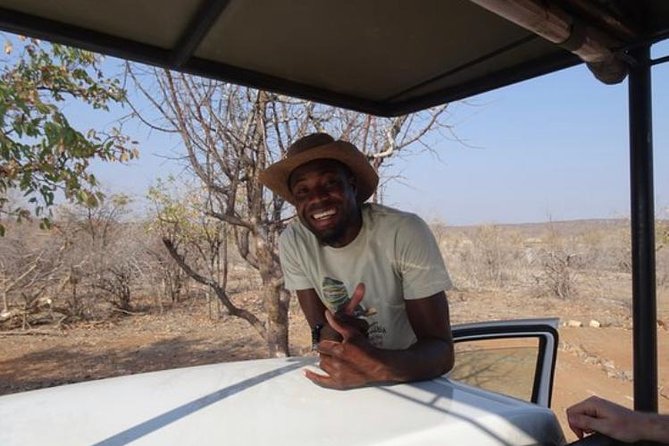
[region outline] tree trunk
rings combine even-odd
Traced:
[[[273,357],[285,357],[290,355],[289,346],[289,333],[288,300],[281,286],[276,286],[276,279],[263,285],[263,299],[267,316],[267,333],[266,337],[269,353]]]

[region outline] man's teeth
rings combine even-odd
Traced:
[[[313,218],[317,220],[327,218],[334,215],[336,211],[334,209],[330,209],[325,211],[313,214]]]

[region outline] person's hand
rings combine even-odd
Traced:
[[[583,438],[584,434],[598,432],[624,442],[635,442],[644,439],[643,414],[631,410],[606,400],[593,396],[568,408],[567,413],[568,422],[571,429],[579,438]]]
[[[350,300],[338,311],[334,315],[335,320],[337,321],[340,327],[347,327],[355,330],[361,335],[367,337],[367,332],[369,325],[367,321],[355,315],[356,310],[364,297],[365,289],[365,285],[361,283],[357,285]],[[325,324],[320,331],[319,342],[326,340],[337,341],[342,341],[342,335],[336,330],[332,328],[330,324]]]
[[[320,367],[327,375],[316,373],[310,370],[305,370],[305,376],[313,382],[321,386],[340,390],[361,387],[373,383],[386,381],[385,366],[380,359],[379,350],[373,347],[365,337],[354,327],[340,324],[332,313],[327,310],[326,317],[330,326],[342,336],[342,342],[327,340],[321,341],[318,345],[317,350],[320,355]]]
[[[344,307],[338,310],[334,315],[334,317],[340,327],[347,327],[357,330],[360,335],[367,336],[367,332],[369,325],[367,321],[356,315],[356,311],[363,299],[365,294],[365,287],[364,283],[359,283],[356,287],[350,299]]]
[[[324,340],[319,343],[317,349],[320,354],[320,367],[327,375],[319,374],[309,370],[305,370],[305,376],[315,383],[324,387],[339,389],[346,389],[358,387],[385,380],[385,366],[380,359],[379,351],[370,344],[366,337],[366,325],[362,330],[360,324],[353,322],[353,312],[364,296],[365,289],[363,284],[359,284],[356,288],[350,301],[343,310],[335,315],[326,309],[325,316],[329,324],[342,338],[341,342],[329,340]]]

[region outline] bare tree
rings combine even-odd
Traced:
[[[303,135],[316,131],[324,131],[357,144],[367,155],[376,168],[411,144],[420,144],[429,132],[442,125],[444,106],[421,115],[385,119],[344,111],[310,102],[206,79],[154,69],[142,72],[140,68],[129,66],[129,73],[159,116],[137,112],[147,124],[157,129],[179,134],[183,142],[189,167],[210,193],[204,213],[225,223],[241,257],[258,272],[262,285],[260,290],[265,312],[264,319],[234,304],[225,285],[190,265],[174,243],[165,239],[165,245],[178,263],[197,281],[209,286],[232,315],[243,318],[255,328],[266,341],[272,356],[288,355],[288,307],[290,295],[284,288],[277,250],[278,237],[292,215],[283,199],[270,193],[257,180],[259,172],[284,156],[290,143]]]
[[[367,156],[371,164],[381,176],[382,183],[395,178],[384,178],[384,167],[388,167],[393,160],[399,157],[410,148],[417,148],[437,154],[429,143],[428,138],[434,134],[442,136],[446,133],[453,135],[452,128],[445,122],[447,108],[447,104],[413,114],[389,118],[383,118],[342,109],[331,109],[332,119],[322,125],[322,129],[353,143]],[[379,187],[371,199],[375,202],[383,202],[382,187]]]
[[[157,232],[162,241],[162,251],[153,254],[160,257],[164,251],[180,271],[214,291],[218,288],[223,290],[227,289],[228,273],[228,230],[226,223],[208,214],[210,207],[210,195],[206,189],[180,185],[176,186],[174,177],[166,181],[160,180],[150,190],[148,196],[155,208],[155,214],[149,227],[152,232]],[[166,269],[163,274],[169,274],[168,282],[172,284],[175,274]],[[223,299],[228,296],[222,295],[218,298]],[[207,298],[210,305],[209,292]],[[164,266],[169,267],[166,261]]]
[[[161,312],[163,309],[163,297],[167,299],[169,303],[173,305],[179,303],[187,295],[188,289],[189,277],[185,272],[174,260],[164,247],[161,237],[152,237],[147,246],[147,253],[150,259],[149,266],[150,267],[148,281],[153,284],[160,283],[161,287],[161,293],[155,292],[154,296],[156,304]]]

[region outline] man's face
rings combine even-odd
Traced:
[[[337,161],[326,159],[318,159],[300,166],[293,171],[289,179],[289,187],[295,199],[295,206],[301,222],[318,238],[320,242],[332,246],[343,246],[351,242],[358,233],[360,226],[360,216],[356,196],[355,180],[344,165]]]

